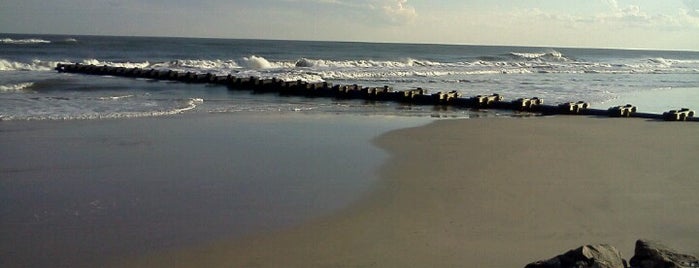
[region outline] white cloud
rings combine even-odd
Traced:
[[[394,23],[403,24],[401,23],[412,21],[417,15],[415,8],[407,4],[407,0],[395,0],[391,1],[384,1],[382,8],[386,16]]]
[[[615,0],[601,0],[610,6],[613,10],[618,10],[619,8],[618,2]]]
[[[685,0],[684,2],[687,8],[687,14],[692,16],[699,17],[699,0]]]
[[[387,24],[397,25],[409,23],[418,16],[415,8],[408,4],[408,0],[359,0],[355,1],[335,0],[285,0],[289,2],[304,2],[334,7],[343,9],[339,16],[347,16],[356,20],[356,14],[359,13],[366,17],[371,18],[370,20],[361,20],[376,26],[376,22]]]

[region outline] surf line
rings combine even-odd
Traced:
[[[589,103],[583,101],[562,103],[555,105],[546,105],[541,98],[521,98],[511,101],[505,101],[503,97],[498,94],[463,97],[456,91],[429,93],[425,89],[419,88],[400,91],[394,91],[392,87],[363,87],[357,84],[349,85],[336,85],[326,82],[310,83],[302,80],[292,81],[285,81],[277,78],[263,79],[256,77],[236,77],[232,75],[218,76],[211,73],[178,72],[171,70],[164,70],[88,65],[78,63],[72,64],[66,64],[58,63],[55,70],[61,73],[73,73],[93,75],[105,75],[121,77],[174,81],[186,83],[206,83],[223,85],[232,90],[250,90],[254,93],[276,93],[282,96],[302,96],[311,98],[320,97],[342,99],[355,99],[371,101],[389,101],[414,105],[449,106],[468,109],[493,109],[532,113],[543,115],[555,115],[559,114],[604,116],[615,117],[633,117],[672,121],[692,121],[699,122],[699,118],[694,118],[695,112],[687,108],[683,108],[666,112],[662,114],[644,113],[637,112],[636,107],[630,104],[612,107],[608,109],[592,109]]]

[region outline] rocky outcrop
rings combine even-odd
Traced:
[[[657,242],[645,240],[637,240],[635,248],[635,254],[633,258],[631,258],[630,263],[631,267],[638,268],[680,268],[699,267],[699,259],[693,256],[679,253]]]
[[[603,244],[598,245],[589,245],[574,249],[548,260],[539,261],[527,265],[525,268],[609,268],[626,268],[626,261],[622,259],[621,255],[617,249],[609,245]]]
[[[550,259],[539,261],[526,265],[525,268],[624,268],[628,267],[633,268],[699,268],[699,258],[689,255],[680,253],[657,242],[646,240],[637,240],[635,247],[634,257],[630,259],[629,266],[616,248],[606,244],[582,246]]]

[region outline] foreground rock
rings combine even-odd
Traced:
[[[535,262],[527,265],[525,268],[588,268],[625,268],[626,261],[622,259],[621,255],[617,249],[609,245],[602,244],[600,245],[591,245],[583,246],[579,248],[571,250],[564,254],[555,257],[551,259]]]
[[[635,268],[674,268],[695,267],[699,267],[699,259],[693,256],[679,253],[659,243],[645,240],[637,240],[635,248],[635,256],[630,261],[631,266]]]

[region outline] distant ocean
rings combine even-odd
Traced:
[[[224,87],[110,77],[57,73],[53,69],[57,63],[77,63],[215,73],[223,75],[273,77],[289,80],[326,81],[338,84],[358,84],[366,86],[391,86],[398,90],[422,87],[433,92],[455,90],[467,96],[481,94],[499,93],[510,99],[521,97],[540,97],[551,103],[584,100],[602,108],[634,101],[641,111],[656,112],[699,103],[699,52],[527,47],[322,42],[216,39],[80,36],[30,35],[0,34],[0,120],[44,120],[122,118],[191,113],[281,112],[370,114],[469,117],[471,112],[457,109],[437,110],[431,107],[412,107],[391,103],[369,104],[361,101],[291,98],[229,91]]]

